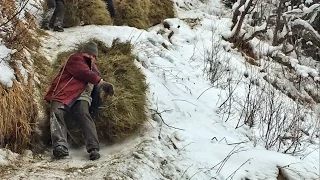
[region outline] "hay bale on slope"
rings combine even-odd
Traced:
[[[116,6],[116,15],[114,23],[116,25],[126,25],[143,29],[147,29],[148,28],[150,23],[149,22],[148,15],[150,8],[150,0],[116,0],[115,4]]]
[[[69,1],[65,1],[67,10],[66,11],[64,22],[64,26],[67,27],[78,26],[82,24],[82,23],[87,25],[91,24],[102,25],[108,25],[112,24],[111,18],[109,13],[106,7],[106,3],[104,1],[100,0],[67,0]]]
[[[162,1],[156,0],[116,0],[116,12],[115,25],[126,25],[139,28],[146,29],[151,26],[161,23],[165,19],[174,17],[174,8],[172,0],[160,0]]]
[[[149,21],[151,26],[153,26],[160,23],[165,19],[169,18],[173,18],[175,15],[174,9],[173,2],[172,0],[149,0],[151,1],[150,10],[148,16]]]
[[[104,43],[97,41],[99,48],[99,55],[97,59],[97,63],[103,79],[114,84],[116,91],[114,97],[105,97],[103,92],[101,95],[103,105],[99,110],[98,116],[93,119],[95,119],[99,140],[113,142],[123,140],[124,138],[129,136],[137,130],[147,119],[147,115],[145,111],[146,105],[146,91],[147,87],[144,76],[134,63],[134,57],[131,52],[132,47],[130,42],[122,43],[115,39],[111,48],[105,46]],[[70,127],[76,127],[69,130],[70,134],[72,137],[70,142],[75,146],[83,145],[83,139],[75,121],[77,121],[69,119],[73,117],[68,117],[68,121],[72,123],[67,126]],[[54,65],[54,75],[63,66],[67,59],[75,51],[60,53],[58,60]],[[82,50],[83,44],[78,46],[78,50]]]
[[[146,107],[146,94],[147,86],[145,81],[145,77],[140,70],[134,63],[134,57],[131,52],[132,46],[129,42],[121,43],[117,40],[115,40],[110,48],[105,47],[102,43],[99,43],[100,53],[101,56],[97,64],[100,68],[101,73],[106,80],[114,84],[116,89],[116,93],[114,97],[110,99],[104,96],[102,101],[106,102],[105,106],[100,110],[97,123],[98,132],[100,137],[110,141],[116,141],[121,140],[134,132],[147,120]]]

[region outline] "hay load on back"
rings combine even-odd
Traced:
[[[147,120],[146,105],[146,93],[147,87],[144,76],[134,63],[135,58],[132,54],[132,45],[128,42],[121,42],[115,39],[111,47],[106,47],[103,42],[97,41],[99,51],[99,55],[96,63],[100,71],[102,78],[114,85],[116,91],[113,97],[106,96],[101,92],[101,104],[97,114],[95,114],[94,118],[96,125],[99,138],[102,142],[115,142],[120,141],[129,136],[141,127],[142,124]],[[83,145],[83,138],[75,119],[70,116],[67,119],[68,122],[70,141],[72,145],[79,146]],[[56,62],[53,67],[55,67],[52,78],[56,73],[63,66],[70,55],[76,51],[70,51],[69,52],[60,53]],[[79,44],[77,50],[82,49],[83,44]]]

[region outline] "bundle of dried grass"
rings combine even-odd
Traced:
[[[153,26],[160,23],[165,19],[169,18],[173,18],[175,15],[174,9],[173,2],[172,0],[150,0],[151,4],[150,6],[150,10],[148,15],[149,23],[150,21],[150,26]]]
[[[106,104],[100,109],[97,121],[97,128],[100,137],[110,141],[116,141],[121,140],[136,131],[147,119],[145,108],[146,108],[146,94],[147,86],[145,81],[145,77],[140,70],[134,63],[135,57],[131,54],[132,46],[129,42],[121,43],[117,40],[115,40],[110,48],[105,47],[102,43],[99,43],[100,53],[100,57],[98,63],[97,62],[104,79],[114,84],[117,92],[113,98],[103,97],[103,101]]]
[[[146,29],[152,26],[162,22],[165,18],[173,18],[175,14],[174,10],[173,1],[171,0],[160,0],[162,1],[156,0],[116,0],[116,12],[115,25],[126,25],[139,28]]]
[[[148,16],[150,8],[150,0],[117,0],[115,1],[116,9],[116,15],[114,23],[116,25],[126,25],[143,29],[147,29],[148,28],[150,23],[149,22]]]
[[[112,24],[111,18],[109,13],[106,7],[106,3],[104,1],[100,0],[67,0],[69,1],[65,1],[65,3],[67,10],[65,16],[64,22],[64,26],[67,27],[78,26],[83,24],[87,25],[91,24],[102,25],[108,25]]]

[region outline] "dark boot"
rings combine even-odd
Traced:
[[[93,149],[88,152],[90,153],[89,158],[91,160],[98,160],[100,158],[100,154],[98,149]]]
[[[53,31],[61,32],[65,31],[64,30],[62,26],[54,26]]]
[[[65,146],[60,145],[56,146],[53,150],[53,155],[57,158],[61,158],[67,156],[69,156],[69,154],[68,150]]]
[[[52,20],[53,15],[55,11],[56,5],[56,1],[54,0],[47,0],[46,2],[47,8],[48,8],[44,14],[43,20],[43,24],[42,24],[41,28],[45,30],[49,30],[50,28],[50,23]]]
[[[54,26],[53,30],[55,31],[62,32],[64,31],[63,26],[63,22],[66,9],[64,3],[64,1],[62,0],[56,0],[56,8],[54,14],[55,15],[54,18],[55,18],[53,22],[54,22]]]
[[[44,23],[41,28],[41,29],[46,30],[50,30],[50,28],[49,23]]]

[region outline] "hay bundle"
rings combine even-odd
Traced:
[[[89,25],[87,24],[105,25],[109,25],[111,24],[111,20],[110,15],[106,7],[106,3],[104,1],[100,0],[67,0],[69,1],[65,1],[66,8],[67,8],[64,21],[64,26],[67,27],[78,26],[82,24]]]
[[[149,21],[151,26],[153,26],[160,23],[165,19],[169,18],[173,18],[175,14],[174,11],[173,1],[171,0],[149,0],[151,1],[150,10],[148,16]]]
[[[115,97],[106,97],[103,92],[101,96],[103,103],[99,110],[98,116],[95,118],[99,139],[103,141],[107,140],[113,142],[121,140],[128,136],[138,129],[147,119],[147,116],[145,111],[146,105],[146,91],[147,87],[144,76],[134,63],[134,57],[131,52],[132,47],[129,42],[121,43],[117,40],[115,40],[111,48],[106,47],[102,42],[97,42],[99,47],[99,56],[97,60],[97,65],[99,68],[102,78],[109,82],[113,83],[115,87]],[[83,139],[74,119],[69,119],[73,117],[68,117],[67,122],[68,120],[67,127],[74,127],[68,131],[71,136],[70,141],[72,145],[76,146],[83,145]],[[64,65],[66,60],[74,51],[70,52],[65,52],[59,55],[58,60],[54,66],[55,67],[54,74],[56,74],[57,70]],[[77,49],[81,50],[83,45],[79,45]]]
[[[30,137],[37,117],[37,109],[34,100],[34,93],[33,86],[22,86],[20,82],[15,81],[13,87],[9,89],[4,89],[0,86],[0,92],[1,96],[0,101],[0,145],[7,147],[15,152],[19,152],[29,146],[31,139]]]
[[[132,46],[129,42],[121,43],[117,40],[115,40],[111,48],[107,48],[101,43],[99,43],[100,53],[100,57],[98,63],[103,78],[115,85],[116,91],[114,98],[103,97],[103,101],[106,104],[101,108],[97,122],[97,128],[100,137],[112,141],[118,141],[129,135],[140,127],[147,119],[145,108],[146,108],[146,93],[147,87],[144,76],[134,63],[134,57],[131,53]]]
[[[150,0],[116,0],[115,4],[116,8],[116,15],[114,23],[116,25],[126,25],[143,29],[147,29],[149,26],[149,22],[148,15],[150,8]]]

